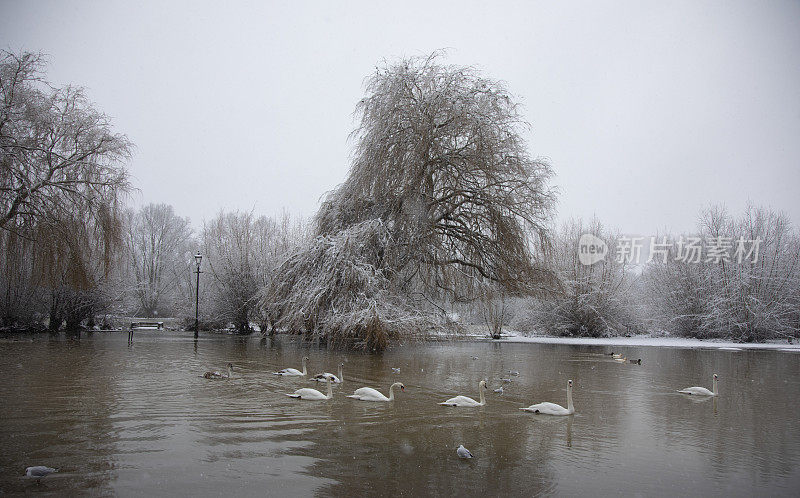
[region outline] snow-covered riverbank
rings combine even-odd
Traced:
[[[741,350],[777,350],[800,353],[800,344],[790,344],[785,341],[777,341],[762,343],[741,343],[719,340],[708,340],[674,337],[655,337],[646,335],[627,337],[594,338],[572,337],[559,337],[539,335],[531,336],[526,336],[513,332],[503,333],[503,338],[496,340],[502,342],[585,345],[598,346],[645,347],[664,347],[687,348],[716,349],[736,351]]]

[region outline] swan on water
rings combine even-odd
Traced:
[[[528,407],[523,407],[519,409],[522,410],[541,414],[562,416],[575,414],[572,396],[572,387],[573,381],[568,379],[567,390],[567,409],[555,403],[545,402],[532,405]]]
[[[464,445],[460,445],[457,449],[457,455],[461,458],[465,459],[469,459],[473,458],[473,456],[470,451],[463,446]]]
[[[233,364],[228,362],[227,367],[227,374],[224,374],[218,371],[208,371],[203,374],[203,377],[207,379],[227,379],[232,378]]]
[[[326,395],[315,389],[309,388],[302,388],[297,390],[291,394],[287,394],[288,397],[297,398],[305,400],[327,400],[332,398],[332,385],[333,379],[329,377],[327,380],[328,387]]]
[[[306,376],[307,374],[306,363],[309,358],[304,356],[302,359],[302,372],[296,369],[292,368],[286,368],[274,373],[275,375],[288,376]]]
[[[438,403],[441,405],[447,406],[468,407],[481,406],[485,405],[485,401],[484,392],[487,388],[485,380],[481,380],[479,384],[479,395],[480,401],[478,402],[471,398],[464,396],[458,396],[451,398],[444,402]]]
[[[325,382],[329,379],[334,383],[343,383],[343,376],[342,371],[344,363],[340,363],[338,367],[338,376],[327,372],[315,375],[312,379],[314,381]]]
[[[394,382],[389,389],[389,397],[387,397],[375,389],[368,387],[363,387],[356,390],[352,395],[348,395],[347,397],[364,401],[394,401],[394,393],[393,389],[398,386],[404,392],[404,385],[400,382]]]
[[[704,387],[689,387],[676,392],[692,395],[711,396],[718,396],[717,384],[718,378],[717,374],[713,374],[713,382],[712,386],[713,392]]]

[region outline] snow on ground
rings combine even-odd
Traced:
[[[530,336],[525,336],[515,332],[504,331],[503,337],[497,341],[502,342],[560,344],[568,344],[598,346],[664,347],[717,349],[730,351],[753,350],[777,350],[800,353],[800,345],[788,343],[784,341],[777,341],[762,343],[739,343],[727,341],[709,340],[675,337],[655,337],[646,335],[626,337],[592,338],[570,337],[557,337],[540,335]]]
[[[717,349],[728,351],[757,350],[777,350],[800,353],[800,344],[790,344],[785,341],[776,340],[764,343],[740,343],[728,341],[710,339],[706,340],[678,337],[642,335],[627,337],[590,338],[586,337],[559,337],[540,334],[527,335],[514,331],[504,330],[501,338],[497,342],[528,343],[555,344],[567,344],[597,346],[665,347]],[[472,338],[490,340],[485,327],[468,325],[466,336]]]

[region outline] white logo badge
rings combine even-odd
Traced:
[[[606,256],[608,252],[608,247],[603,240],[591,234],[582,234],[579,240],[578,249],[579,261],[584,265],[588,266],[603,260]]]

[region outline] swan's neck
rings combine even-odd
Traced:
[[[342,382],[343,382],[343,370],[342,365],[339,365],[338,369],[338,373],[339,381]]]
[[[391,385],[389,391],[389,395],[388,399],[389,401],[393,401],[394,399],[394,393],[393,388],[394,390],[394,385],[395,384]]]
[[[482,385],[479,389],[479,404],[481,405],[485,405],[484,388]]]
[[[713,378],[712,387],[712,391],[715,396],[718,394],[717,379],[718,378]]]
[[[230,366],[228,366],[228,378],[232,378],[232,367]]]
[[[307,375],[306,365],[306,361],[304,358],[302,361],[302,373],[304,376]]]
[[[332,398],[332,382],[330,378],[329,377],[328,382],[327,397],[328,399]]]
[[[572,395],[572,386],[568,386],[567,391],[567,405],[568,403],[567,410],[570,412],[574,412],[573,400]]]

